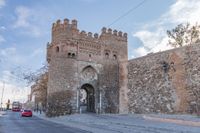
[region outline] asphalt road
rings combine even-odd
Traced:
[[[78,129],[70,127],[68,127],[64,125],[58,124],[48,121],[41,119],[35,116],[31,117],[21,117],[19,112],[14,112],[8,111],[6,114],[0,117],[0,133],[87,133],[89,132]]]

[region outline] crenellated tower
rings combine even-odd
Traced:
[[[126,67],[120,64],[128,61],[127,52],[127,33],[123,33],[120,31],[110,29],[102,28],[101,34],[94,33],[83,31],[79,31],[78,26],[77,20],[72,20],[64,19],[64,21],[58,20],[52,26],[52,36],[51,43],[47,43],[47,60],[49,64],[48,100],[49,115],[55,115],[61,113],[65,114],[83,111],[96,112],[101,112],[118,113],[120,104],[120,88],[125,86],[124,78],[126,77]],[[86,91],[85,103],[81,101],[83,89]],[[51,108],[55,109],[56,106],[59,109],[53,110]],[[55,99],[58,103],[54,103]],[[63,103],[63,106],[58,104]],[[123,76],[123,79],[119,78]],[[53,113],[58,112],[55,114]]]
[[[61,20],[57,20],[56,23],[53,23],[52,28],[52,42],[63,41],[67,38],[66,37],[70,38],[71,36],[71,38],[75,36],[76,35],[78,35],[79,31],[77,28],[77,20],[73,20],[72,19],[71,24],[68,19],[64,19],[64,20],[62,23]]]

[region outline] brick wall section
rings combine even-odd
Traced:
[[[120,90],[124,89],[126,85],[123,82],[126,78],[119,79],[119,75],[123,75],[125,78],[127,73],[122,73],[125,71],[119,71],[119,65],[122,61],[127,60],[127,34],[120,31],[110,29],[102,28],[101,34],[99,36],[97,33],[93,34],[91,32],[79,31],[76,20],[72,20],[71,23],[67,18],[62,22],[59,20],[53,24],[52,29],[52,42],[47,44],[47,60],[49,63],[49,71],[48,94],[48,102],[50,115],[48,116],[54,115],[55,110],[50,109],[57,107],[58,102],[55,104],[52,103],[54,98],[64,91],[69,91],[72,95],[68,101],[70,104],[72,113],[78,112],[80,109],[79,92],[82,86],[88,84],[94,88],[95,106],[95,112],[97,113],[100,109],[100,92],[101,94],[101,104],[102,102],[101,111],[103,113],[119,113],[119,96]],[[121,70],[127,69],[126,67],[122,67]],[[61,112],[64,110],[58,107],[58,110],[62,110]],[[55,111],[59,114],[61,114],[60,111]],[[58,101],[63,102],[59,98]],[[86,68],[90,68],[87,71]],[[66,108],[69,106],[66,104]]]
[[[102,88],[102,97],[103,95],[102,99],[103,111],[101,112],[110,113],[118,113],[119,111],[119,67],[117,62],[113,61],[105,61],[103,65],[103,70],[100,75],[99,80],[100,87]]]

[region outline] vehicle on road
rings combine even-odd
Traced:
[[[21,112],[21,116],[24,117],[24,116],[27,117],[32,117],[32,111],[30,110],[25,109]]]
[[[21,110],[22,106],[22,104],[20,102],[16,101],[12,103],[12,111],[17,112],[19,112]]]

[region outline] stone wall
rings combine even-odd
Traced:
[[[117,62],[115,61],[104,61],[103,66],[103,71],[101,71],[99,79],[99,85],[101,89],[102,99],[102,113],[118,113],[119,111],[119,67]]]
[[[183,113],[188,112],[192,113],[197,111],[199,107],[198,102],[200,98],[199,91],[200,93],[200,72],[199,74],[200,66],[200,47],[198,43],[193,45],[175,49],[163,52],[161,52],[130,60],[128,64],[128,96],[129,102],[128,104],[129,112],[140,113],[150,113],[154,112],[163,113],[172,113],[179,112]]]
[[[66,91],[60,91],[49,94],[48,95],[48,100],[47,104],[48,106],[46,114],[49,117],[58,116],[62,115],[71,114],[73,111],[71,100],[71,99],[73,96],[73,92],[69,90],[64,90]]]
[[[48,112],[47,114],[51,113],[54,117],[55,114],[51,112],[53,111],[54,112],[57,107],[56,113],[59,114],[59,109],[61,113],[62,112],[64,107],[66,107],[66,110],[68,110],[69,105],[71,105],[69,109],[72,112],[77,112],[76,105],[77,96],[76,96],[78,84],[77,73],[77,65],[75,61],[75,59],[70,58],[67,60],[63,60],[63,57],[59,56],[53,56],[55,57],[51,58],[51,62],[49,65],[49,74],[48,89],[47,93],[48,95],[47,99],[48,105],[47,103]],[[63,101],[64,100],[67,98],[68,101],[65,101],[67,106],[63,106],[62,103],[62,98],[64,98]],[[64,97],[64,95],[65,92],[71,92],[69,93],[73,96],[68,97],[70,95],[66,94],[65,96],[67,97]],[[60,103],[62,107],[63,108],[58,108],[60,105]],[[57,101],[53,100],[54,97],[55,99],[56,97]],[[62,96],[63,93],[63,96],[63,97],[61,97],[58,95],[61,95]]]

